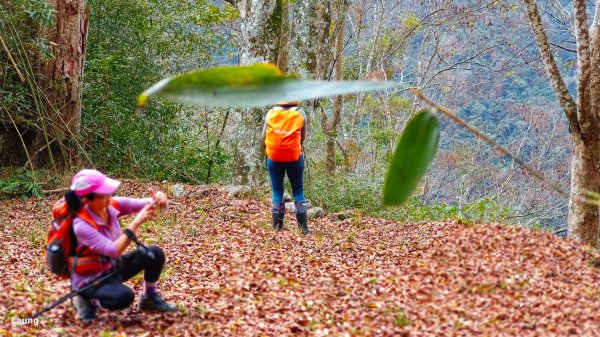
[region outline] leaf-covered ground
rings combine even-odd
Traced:
[[[42,249],[51,204],[58,196],[23,201],[19,199],[0,201],[0,229],[2,233],[0,256],[0,335],[87,336],[156,336],[161,335],[264,336],[598,336],[600,332],[600,272],[589,265],[593,255],[586,247],[544,232],[502,225],[464,224],[455,222],[407,224],[359,216],[341,221],[329,216],[311,222],[316,234],[309,237],[300,236],[289,214],[286,218],[286,230],[276,235],[270,228],[270,205],[267,200],[229,198],[224,190],[215,186],[186,186],[190,197],[174,200],[169,210],[163,212],[157,220],[144,226],[138,237],[148,244],[157,244],[164,248],[168,258],[160,288],[165,298],[183,308],[178,314],[151,314],[139,312],[134,308],[115,312],[99,311],[97,323],[86,327],[78,321],[70,303],[65,303],[30,324],[19,320],[68,292],[68,281],[58,281],[45,270]],[[127,181],[121,189],[121,195],[145,196],[145,189],[152,185]],[[138,294],[141,290],[141,277],[128,282]],[[167,185],[153,184],[166,191]]]

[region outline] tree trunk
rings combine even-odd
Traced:
[[[56,11],[56,22],[54,27],[45,33],[53,45],[53,58],[43,62],[41,72],[44,78],[40,84],[46,94],[45,109],[50,117],[49,122],[42,133],[38,134],[34,142],[33,154],[32,159],[37,166],[45,166],[51,165],[62,167],[79,161],[77,153],[77,138],[80,132],[81,124],[82,92],[82,80],[87,42],[89,7],[85,6],[82,0],[54,0],[54,7]]]
[[[569,206],[569,221],[568,232],[569,236],[586,243],[594,247],[598,247],[598,224],[600,219],[598,207],[581,201],[574,197],[586,197],[585,191],[600,191],[600,167],[598,159],[599,150],[599,145],[597,141],[595,145],[590,144],[586,144],[581,140],[574,140],[571,168],[571,196]]]
[[[277,59],[277,66],[282,72],[287,73],[288,69],[289,45],[291,32],[289,18],[289,10],[290,4],[286,1],[283,5],[281,19],[281,26],[279,40],[279,49]]]
[[[339,95],[334,98],[333,103],[331,120],[328,120],[326,114],[323,114],[322,123],[323,130],[326,136],[326,170],[328,175],[334,176],[336,169],[336,141],[340,119],[341,112],[343,101],[343,96]],[[343,0],[335,3],[336,15],[335,42],[334,61],[334,76],[336,81],[343,80],[343,58],[342,56],[344,47],[345,27],[345,18],[348,8],[348,1]]]
[[[283,7],[283,0],[244,0],[236,2],[242,22],[241,27],[242,43],[241,47],[240,64],[245,65],[260,63],[276,63],[278,55],[279,45],[279,38],[281,31],[281,27]]]
[[[259,63],[277,63],[279,53],[280,43],[284,43],[285,39],[280,39],[283,8],[283,0],[242,0],[234,2],[239,11],[241,20],[241,34],[242,38],[240,60],[240,65],[247,65]],[[254,109],[248,109],[241,115],[237,116],[236,121],[242,128],[239,133],[238,144],[242,145],[234,152],[234,179],[235,183],[259,186],[267,182],[263,171],[264,146],[261,138],[261,134],[265,112]]]
[[[288,69],[292,72],[299,74],[302,79],[321,79],[325,78],[328,67],[328,60],[331,60],[328,41],[331,18],[330,0],[325,1],[317,0],[294,1],[292,8],[292,12],[293,20],[291,26],[290,48],[288,62]]]

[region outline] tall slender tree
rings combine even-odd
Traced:
[[[544,62],[547,75],[569,123],[573,149],[571,167],[571,186],[569,207],[568,228],[569,236],[598,248],[599,240],[599,210],[597,206],[584,202],[587,191],[600,192],[600,133],[600,34],[598,30],[600,17],[600,0],[595,1],[595,15],[590,27],[585,0],[573,0],[574,27],[577,49],[577,98],[573,97],[567,87],[558,66],[541,17],[536,0],[524,0],[528,16],[535,39],[542,58]]]
[[[330,118],[321,109],[321,122],[324,133],[326,137],[326,170],[329,175],[335,175],[336,167],[336,143],[342,108],[343,96],[336,96],[333,101],[332,114]],[[343,79],[343,59],[345,28],[345,19],[349,6],[349,1],[345,0],[336,0],[333,4],[335,21],[334,25],[335,47],[333,55],[333,73],[335,80],[339,81]]]

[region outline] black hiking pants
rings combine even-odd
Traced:
[[[114,276],[108,279],[98,286],[90,288],[82,293],[81,296],[88,300],[93,299],[98,299],[103,308],[114,310],[118,310],[126,308],[130,306],[134,299],[135,295],[132,289],[121,283],[130,279],[143,270],[144,272],[144,280],[147,282],[156,282],[159,278],[165,262],[165,255],[161,248],[154,246],[147,246],[148,250],[154,254],[154,260],[149,256],[138,249],[122,256],[118,263],[122,270]]]

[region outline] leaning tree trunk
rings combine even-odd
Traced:
[[[82,94],[82,80],[87,42],[89,7],[85,6],[83,0],[54,0],[54,7],[56,11],[55,27],[46,32],[47,39],[53,43],[53,58],[43,62],[41,72],[44,77],[41,84],[46,96],[45,105],[46,114],[50,117],[42,133],[38,134],[34,143],[32,159],[37,166],[47,166],[51,164],[63,167],[78,161],[77,148],[77,138],[80,132],[81,122]]]

